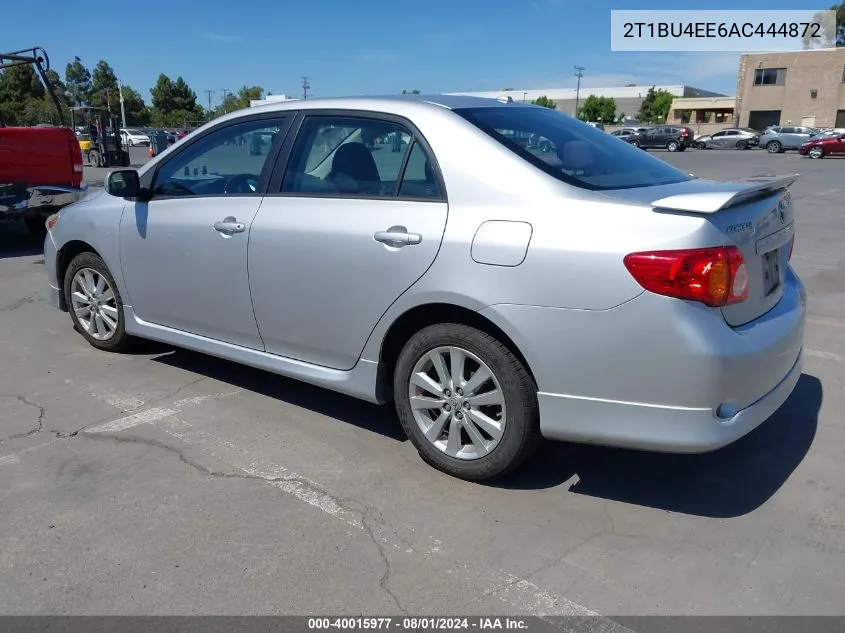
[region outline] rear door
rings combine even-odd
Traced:
[[[249,246],[249,286],[258,327],[267,352],[334,369],[348,370],[356,364],[370,334],[388,307],[427,271],[439,250],[448,214],[445,193],[433,154],[417,129],[408,121],[395,116],[347,111],[311,111],[297,120],[298,131],[281,153],[268,194],[252,224]],[[389,143],[374,142],[389,137]]]
[[[727,132],[721,131],[712,135],[709,145],[715,149],[722,149],[725,147],[725,143]]]

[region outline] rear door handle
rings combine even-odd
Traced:
[[[422,240],[422,235],[415,233],[409,233],[405,227],[392,227],[386,231],[379,231],[374,234],[374,239],[379,242],[395,247],[420,244]]]
[[[236,218],[230,216],[221,221],[215,222],[213,227],[216,231],[227,234],[244,232],[246,227],[244,223],[237,222]]]

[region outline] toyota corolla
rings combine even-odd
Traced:
[[[210,354],[378,403],[394,402],[399,421],[423,459],[457,477],[479,480],[500,476],[525,462],[541,438],[691,454],[716,449],[742,437],[770,417],[790,395],[801,373],[806,293],[790,264],[795,230],[790,188],[796,176],[764,176],[727,183],[696,179],[567,115],[529,104],[443,95],[289,101],[238,111],[209,123],[138,170],[112,171],[103,190],[49,218],[44,259],[53,300],[90,344],[106,352],[121,352],[137,339],[152,339]],[[243,138],[267,139],[255,152],[242,151]],[[527,142],[531,138],[547,139],[547,152]],[[374,141],[389,135],[396,141],[387,146]]]

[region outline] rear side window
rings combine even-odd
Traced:
[[[689,176],[660,160],[627,143],[620,143],[604,132],[559,112],[541,107],[514,105],[459,109],[455,112],[511,150],[518,156],[545,172],[569,184],[592,190],[636,188],[676,183],[690,180]]]

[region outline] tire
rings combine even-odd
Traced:
[[[736,148],[739,150],[744,150],[748,148],[748,145],[747,141],[741,140],[736,143]]]
[[[126,351],[135,341],[126,333],[122,299],[113,277],[105,263],[98,255],[90,252],[83,252],[75,257],[70,263],[65,274],[63,287],[66,303],[75,328],[93,347],[104,351],[117,352]],[[89,291],[94,289],[97,281],[102,278],[106,285],[100,297],[107,296],[107,290],[111,290],[112,300],[99,298],[102,314],[109,316],[115,325],[107,336],[97,336],[98,321],[106,321],[103,317],[99,319],[86,319],[83,309],[86,304],[90,306],[90,300],[79,300],[76,295],[83,295],[83,289],[79,284],[87,279],[88,283],[84,283]]]
[[[824,150],[820,147],[815,146],[811,148],[808,153],[808,156],[813,159],[820,159],[824,157]]]
[[[633,146],[638,148],[640,147],[640,143],[636,140],[630,140],[629,143]]]
[[[671,152],[675,152],[679,150],[680,146],[679,142],[675,140],[669,140],[666,145],[666,149]]]
[[[134,141],[130,138],[129,138],[127,142],[128,146],[130,147],[134,147],[135,145]]]
[[[539,410],[536,385],[524,365],[508,348],[495,338],[475,328],[457,324],[439,324],[424,328],[410,338],[399,355],[393,377],[394,397],[397,414],[406,433],[424,460],[436,469],[458,478],[474,481],[490,480],[513,472],[535,451],[540,442]],[[473,389],[475,396],[466,400],[459,390],[443,398],[443,406],[413,410],[410,391],[433,398],[440,394],[411,383],[412,376],[427,372],[436,377],[432,358],[440,358],[444,372],[451,373],[452,350],[462,351],[464,359],[463,385]],[[501,394],[497,404],[486,403],[473,406],[471,401],[494,392]],[[493,378],[473,386],[473,379],[485,366]],[[439,423],[440,432],[432,441],[427,438],[423,426],[430,431]],[[437,382],[429,378],[424,384],[436,386]],[[454,386],[447,377],[439,382]],[[483,420],[480,426],[475,420]]]
[[[539,146],[539,150],[543,153],[549,153],[551,150],[551,144],[547,141],[542,141]]]
[[[782,144],[777,141],[770,141],[766,146],[766,150],[770,153],[780,153],[782,150]]]
[[[696,146],[696,148],[700,150],[704,150],[707,149],[706,144],[703,142],[697,142],[695,146]]]
[[[102,159],[98,151],[94,150],[90,150],[88,154],[88,161],[90,166],[98,168],[101,167]]]

